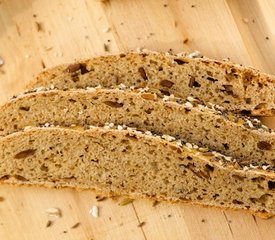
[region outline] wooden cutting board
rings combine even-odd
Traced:
[[[221,59],[227,57],[236,62],[252,66],[269,73],[275,74],[275,0],[214,0],[192,1],[168,0],[164,1],[152,0],[112,0],[108,1],[78,0],[0,0],[0,56],[4,61],[4,65],[0,67],[0,101],[3,101],[19,90],[36,74],[45,68],[77,59],[141,48],[159,51],[171,51],[176,52],[198,50],[209,57]],[[241,211],[226,211],[213,208],[203,208],[185,204],[173,204],[161,203],[153,207],[153,201],[137,200],[124,206],[118,205],[123,199],[96,201],[94,192],[86,191],[80,192],[69,189],[49,189],[34,187],[20,187],[0,185],[0,240],[35,239],[79,239],[83,240],[100,239],[179,239],[187,240],[204,239],[275,240],[275,219],[263,220]],[[44,211],[52,206],[62,210],[62,217],[55,220],[51,226],[46,227],[49,218]],[[93,205],[99,207],[99,218],[93,218],[88,212]],[[274,124],[274,120],[269,119],[269,124]]]

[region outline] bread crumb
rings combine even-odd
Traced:
[[[109,52],[109,45],[108,45],[104,43],[103,45],[104,49],[105,52]]]
[[[49,220],[48,220],[46,224],[46,228],[50,227],[51,225],[52,227],[53,221]]]
[[[37,32],[43,31],[43,28],[41,23],[36,21],[35,24],[35,25]]]
[[[62,213],[60,209],[58,208],[49,208],[45,210],[47,211],[46,212],[48,216],[58,218],[62,217]]]
[[[103,28],[102,31],[104,33],[108,33],[110,31],[110,27],[105,27],[107,28]]]
[[[73,19],[73,17],[72,16],[68,16],[68,18],[67,18],[70,23]]]
[[[81,223],[79,222],[78,222],[72,226],[71,229],[74,229],[78,227],[78,225],[79,227]]]
[[[188,38],[185,38],[183,41],[184,44],[187,44],[189,40]]]
[[[249,24],[249,22],[248,18],[243,18],[243,20],[242,18],[243,22],[247,24],[248,22]]]
[[[0,202],[2,202],[6,199],[4,197],[0,196]]]
[[[145,224],[144,220],[143,222],[139,223],[138,226],[139,227],[141,227],[145,225]]]
[[[89,212],[89,214],[95,218],[98,218],[99,214],[99,210],[97,206],[92,206],[92,207]]]
[[[0,56],[0,65],[1,67],[4,63],[3,57],[2,59]]]

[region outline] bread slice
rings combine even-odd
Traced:
[[[198,204],[238,209],[248,209],[255,213],[265,213],[269,215],[275,215],[275,171],[270,171],[239,166],[234,160],[229,161],[224,155],[198,148],[193,145],[166,135],[160,136],[147,132],[146,134],[127,127],[117,126],[117,129],[111,128],[90,127],[91,129],[78,128],[77,130],[53,127],[47,128],[31,128],[22,132],[14,133],[0,139],[0,172],[1,182],[8,183],[44,185],[58,187],[69,187],[100,190],[100,191],[133,197],[150,197],[163,200],[176,201],[188,201]]]
[[[110,56],[104,56],[78,62],[68,65],[62,65],[45,71],[37,76],[27,87],[27,89],[37,88],[41,86],[48,87],[52,85],[59,89],[78,88],[94,87],[100,84],[104,87],[110,87],[122,83],[127,86],[146,87],[159,89],[167,95],[172,94],[178,97],[185,98],[190,96],[225,107],[230,110],[254,115],[271,116],[275,116],[275,80],[274,76],[268,75],[251,68],[245,67],[225,61],[219,61],[206,58],[189,58],[185,56],[181,56],[150,52],[143,52],[141,53],[129,53]]]
[[[66,91],[41,89],[37,92],[30,92],[14,99],[0,107],[0,133],[3,135],[22,129],[27,126],[40,126],[46,124],[69,126],[73,124],[80,125],[95,125],[102,126],[107,122],[135,127],[145,131],[148,130],[158,133],[166,134],[182,138],[188,141],[195,143],[201,147],[209,147],[210,149],[218,151],[238,159],[240,164],[250,164],[268,167],[268,165],[275,166],[275,132],[262,125],[259,120],[248,118],[228,112],[220,107],[213,105],[203,105],[197,100],[191,97],[184,101],[179,98],[163,96],[159,92],[154,89],[126,89],[124,85],[119,89],[111,89],[89,88],[89,90],[70,90]]]

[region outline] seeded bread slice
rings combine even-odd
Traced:
[[[197,58],[193,59],[185,56],[181,56],[150,52],[144,52],[140,53],[131,53],[109,56],[96,57],[89,60],[80,61],[70,65],[62,65],[45,71],[36,77],[26,88],[30,89],[42,86],[47,87],[53,85],[59,89],[95,87],[99,84],[105,87],[110,87],[122,83],[128,86],[157,88],[167,94],[173,94],[178,97],[185,98],[189,96],[193,96],[206,102],[210,102],[224,107],[229,110],[257,115],[268,116],[275,116],[275,80],[274,76],[268,75],[251,68],[245,67],[225,61],[219,61],[206,58]]]
[[[266,168],[275,166],[275,132],[262,125],[260,121],[256,119],[251,119],[228,112],[218,106],[212,105],[207,106],[202,104],[197,100],[191,97],[186,102],[179,98],[162,96],[160,92],[156,93],[155,89],[126,89],[123,87],[124,90],[118,89],[109,89],[91,88],[88,90],[70,90],[66,91],[41,89],[37,92],[30,92],[16,98],[7,103],[0,108],[0,134],[4,135],[24,128],[28,126],[55,125],[69,126],[73,124],[80,125],[95,125],[102,126],[107,122],[135,127],[141,129],[174,136],[179,137],[191,142],[195,143],[201,147],[209,147],[210,149],[218,151],[238,159],[239,164],[251,164]]]
[[[1,182],[20,184],[33,184],[60,187],[69,187],[89,189],[96,189],[108,193],[112,193],[134,197],[152,197],[172,201],[188,201],[199,204],[237,209],[248,209],[255,213],[265,213],[269,215],[275,215],[275,173],[267,170],[243,170],[237,165],[232,162],[228,162],[223,155],[219,155],[190,148],[179,140],[170,142],[156,135],[151,136],[129,128],[124,130],[108,129],[97,127],[87,130],[76,130],[53,127],[49,128],[35,128],[12,134],[0,139],[0,172]]]

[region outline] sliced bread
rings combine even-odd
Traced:
[[[59,89],[78,88],[94,87],[100,84],[105,87],[110,87],[122,83],[127,86],[146,87],[159,89],[167,95],[172,94],[178,97],[185,98],[190,96],[222,106],[229,110],[255,115],[270,116],[275,116],[275,77],[270,75],[265,74],[251,68],[245,67],[225,61],[219,61],[206,58],[189,58],[185,56],[148,52],[143,52],[139,53],[129,53],[110,56],[103,56],[81,61],[68,65],[62,65],[45,71],[37,76],[27,87],[29,89],[36,88],[41,86],[48,87],[52,85]]]
[[[147,132],[146,134],[133,129],[120,126],[115,129],[107,129],[93,126],[86,130],[80,127],[76,130],[52,127],[48,128],[33,128],[20,132],[14,133],[0,139],[0,174],[1,182],[7,183],[41,185],[59,187],[69,187],[100,190],[100,191],[133,197],[150,197],[163,200],[174,201],[187,201],[198,204],[237,209],[247,209],[255,213],[262,214],[267,217],[275,214],[275,171],[252,169],[248,166],[244,167],[239,166],[234,160],[229,161],[224,155],[198,148],[166,135],[160,136]]]
[[[71,126],[72,124],[81,125],[93,125],[102,126],[107,122],[135,127],[145,131],[149,130],[157,133],[166,134],[181,138],[194,143],[201,147],[207,147],[238,159],[239,164],[251,164],[267,168],[275,166],[275,132],[262,125],[260,121],[231,113],[216,105],[204,105],[199,101],[191,97],[184,101],[182,99],[171,96],[164,96],[159,92],[154,89],[126,89],[125,86],[120,86],[121,89],[110,89],[90,88],[87,90],[71,90],[65,91],[49,89],[39,89],[24,94],[11,100],[0,108],[0,134],[4,135],[24,128],[28,126],[55,125]]]

